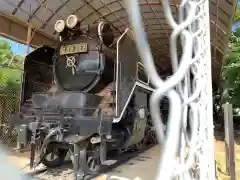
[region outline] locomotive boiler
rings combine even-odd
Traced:
[[[85,175],[89,175],[96,174],[100,169],[100,167],[115,164],[116,160],[111,155],[121,153],[130,149],[141,149],[145,144],[155,140],[151,133],[153,131],[149,114],[149,108],[148,103],[150,94],[153,91],[149,83],[149,79],[144,72],[144,67],[141,62],[131,30],[127,29],[121,36],[117,37],[116,49],[113,45],[115,36],[110,24],[104,21],[89,25],[81,25],[76,16],[72,15],[67,18],[66,22],[62,20],[57,21],[55,25],[55,29],[59,34],[59,41],[55,48],[43,46],[35,50],[26,57],[25,64],[25,72],[23,78],[20,113],[11,116],[11,121],[15,126],[19,126],[19,146],[24,147],[29,144],[31,151],[30,164],[32,168],[42,163],[48,167],[56,167],[62,165],[67,153],[70,153],[76,175],[76,179],[83,179]]]

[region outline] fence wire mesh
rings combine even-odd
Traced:
[[[173,30],[169,41],[170,47],[171,63],[173,71],[173,75],[165,81],[161,79],[156,70],[144,28],[137,0],[126,1],[132,28],[135,34],[138,48],[146,69],[146,73],[148,73],[155,88],[155,92],[152,94],[150,102],[151,112],[159,142],[163,144],[163,150],[161,153],[161,157],[157,174],[157,179],[170,179],[174,178],[183,179],[215,179],[214,156],[213,148],[214,144],[213,133],[212,101],[211,66],[210,43],[209,12],[209,1],[205,0],[182,0],[179,7],[179,19],[177,23],[174,19],[168,0],[162,0],[162,3],[166,19]],[[165,95],[169,99],[170,105],[166,135],[164,133],[163,124],[159,109],[159,103]],[[179,59],[177,50],[178,38],[180,38],[182,53]]]
[[[14,129],[10,128],[9,123],[9,118],[13,113],[17,113],[19,110],[20,103],[21,83],[22,69],[17,68],[9,66],[5,67],[0,67],[0,79],[1,77],[0,84],[0,139],[2,143],[6,145],[10,148],[16,148],[17,146],[17,133],[16,129]]]

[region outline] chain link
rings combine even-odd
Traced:
[[[0,141],[7,145],[8,147],[12,148],[16,148],[17,144],[17,133],[16,129],[12,129],[9,125],[9,124],[8,120],[12,113],[18,112],[19,108],[20,98],[21,87],[20,82],[20,78],[22,74],[22,69],[15,68],[6,66],[7,67],[0,67],[0,119]],[[8,77],[10,75],[14,76],[16,77],[16,81],[14,81]]]
[[[170,179],[174,178],[183,179],[199,179],[203,180],[210,179],[215,179],[213,141],[212,97],[211,72],[210,37],[209,18],[209,5],[207,0],[182,0],[179,6],[179,23],[174,20],[168,0],[162,0],[162,4],[167,22],[173,29],[170,39],[170,47],[171,63],[173,71],[173,75],[165,81],[161,79],[156,70],[141,18],[140,9],[136,0],[126,0],[129,16],[134,34],[135,32],[138,49],[145,66],[146,73],[148,73],[151,80],[156,89],[151,97],[150,104],[152,119],[157,130],[156,131],[159,142],[164,144],[157,174],[157,179]],[[168,98],[170,103],[169,115],[166,134],[164,134],[163,125],[159,108],[159,103],[165,95]],[[177,41],[180,36],[182,50],[181,59],[178,58],[177,47]]]

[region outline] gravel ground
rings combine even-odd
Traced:
[[[158,164],[161,147],[160,146],[156,146],[142,153],[137,155],[134,158],[131,153],[129,157],[127,154],[124,161],[111,169],[107,169],[101,176],[106,173],[109,176],[116,176],[121,177],[121,180],[134,180],[138,176],[141,180],[145,180],[154,179],[156,170]],[[24,170],[27,173],[38,172],[42,172],[33,176],[41,180],[74,180],[74,176],[71,163],[69,163],[60,168],[47,170],[43,165],[39,167],[34,171],[30,171],[29,167],[26,167],[29,162],[28,154],[11,154],[8,158],[9,161],[19,168]],[[220,178],[223,176],[222,169],[225,163],[220,161],[225,158],[224,153],[222,159],[222,154],[225,150],[224,143],[220,137],[216,136],[215,143],[216,162],[218,165],[217,172],[219,179],[228,179],[228,177]],[[240,141],[237,140],[237,142],[235,146],[236,150],[236,172],[239,179],[240,175],[240,171],[238,167],[240,167],[240,156],[239,158],[240,150],[240,146],[238,145]],[[106,178],[99,178],[100,176],[96,180],[106,180]]]
[[[104,170],[100,175],[94,179],[105,180],[106,180],[106,176],[104,179],[104,175],[111,176],[111,177],[115,176],[116,177],[112,180],[116,180],[120,178],[122,180],[132,180],[138,177],[142,180],[154,179],[158,161],[159,160],[159,156],[160,146],[156,146],[144,152],[137,155],[135,154],[137,153],[129,153],[125,155],[127,157],[123,157],[119,160],[123,162],[121,162],[110,169],[109,168]],[[49,170],[40,174],[35,176],[36,177],[41,179],[42,180],[73,180],[74,176],[71,164],[68,164],[60,168]],[[148,167],[148,173],[146,173],[146,167]],[[40,170],[45,168],[43,167],[42,167],[38,169]]]
[[[8,160],[13,164],[31,176],[41,180],[74,180],[74,175],[71,162],[69,162],[69,156],[65,159],[70,163],[67,163],[63,166],[59,168],[51,169],[46,170],[46,167],[43,165],[38,166],[35,170],[30,170],[28,164],[29,164],[28,153],[21,153],[19,154],[13,153],[8,156]],[[98,175],[97,179],[106,180],[106,178],[102,178],[103,175],[106,175],[126,177],[130,178],[130,179],[136,175],[136,171],[138,171],[140,167],[141,168],[141,172],[144,172],[146,167],[144,163],[145,163],[146,160],[152,159],[156,155],[152,154],[155,150],[155,154],[159,154],[159,147],[155,147],[148,150],[142,153],[133,152],[129,153],[124,153],[124,156],[120,157],[121,158],[119,162],[114,166],[116,167],[107,168],[103,170],[103,173]],[[153,163],[154,162],[150,162],[150,167]],[[124,179],[122,180],[126,180],[128,179]],[[143,174],[146,175],[146,173]]]
[[[52,169],[50,169],[46,171],[46,167],[43,165],[39,165],[36,169],[32,170],[31,171],[28,165],[29,163],[29,157],[28,159],[29,154],[27,153],[12,153],[8,156],[8,160],[17,167],[22,170],[26,173],[31,175],[34,174],[34,177],[38,178],[36,179],[47,180],[73,180],[73,174],[72,165],[69,163],[68,163],[60,168]]]
[[[42,180],[74,180],[74,176],[73,171],[71,167],[71,165],[66,165],[60,168],[49,170],[46,171],[35,176],[36,177]]]

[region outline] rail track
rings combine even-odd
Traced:
[[[58,168],[48,169],[46,167],[42,166],[30,172],[27,172],[26,175],[36,180],[50,180],[48,179],[55,180],[73,180],[74,178],[74,172],[72,166],[71,161],[67,160],[65,164],[62,166]],[[149,146],[140,150],[136,151],[129,151],[125,152],[120,156],[115,159],[119,161],[118,162],[111,166],[103,167],[99,173],[97,175],[93,176],[86,176],[85,179],[86,180],[94,179],[98,177],[103,174],[106,174],[119,166],[127,164],[132,165],[138,162],[145,161],[149,157],[141,156],[140,155],[155,146],[153,145],[149,145]],[[134,163],[129,161],[134,159]]]

